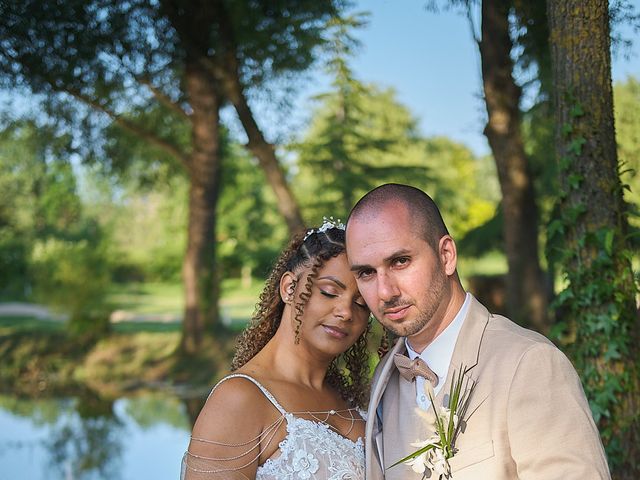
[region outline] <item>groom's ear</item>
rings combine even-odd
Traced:
[[[445,235],[439,240],[438,251],[441,264],[446,275],[450,276],[455,274],[457,266],[457,249],[453,238],[449,235]]]

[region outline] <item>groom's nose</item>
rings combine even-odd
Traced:
[[[400,295],[400,292],[394,279],[386,273],[378,275],[377,281],[377,286],[378,296],[381,301],[386,303]]]

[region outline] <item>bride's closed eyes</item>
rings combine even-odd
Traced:
[[[359,297],[355,299],[354,300],[354,304],[364,309],[368,309],[368,307],[362,298],[363,297]],[[319,290],[321,294],[329,298],[337,298],[339,294],[334,294],[324,290],[321,287]]]
[[[348,287],[344,283],[333,276],[325,276],[318,279],[318,289],[322,295],[328,298],[335,298],[348,290]],[[354,303],[361,308],[368,310],[368,307],[361,296],[358,293],[358,296],[354,298]]]

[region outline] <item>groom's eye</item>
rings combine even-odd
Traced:
[[[366,279],[371,276],[373,275],[374,271],[373,269],[365,269],[357,271],[356,275],[357,279]]]
[[[410,258],[408,257],[400,257],[393,259],[393,260],[392,264],[396,266],[403,266],[407,265],[410,261]]]

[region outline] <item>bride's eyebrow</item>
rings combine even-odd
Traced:
[[[322,277],[318,277],[318,280],[329,280],[333,282],[343,289],[345,289],[347,288],[345,284],[344,284],[334,276],[324,276]]]

